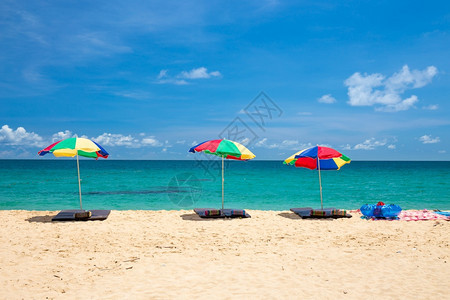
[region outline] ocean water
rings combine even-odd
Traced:
[[[146,210],[167,210],[190,209],[197,207],[221,208],[221,161],[204,156],[205,160],[179,161],[144,161],[94,160],[80,159],[82,197],[84,209]],[[380,202],[399,204],[404,209],[450,209],[450,162],[364,161],[354,161],[337,171],[321,171],[324,207],[356,209],[364,204]],[[309,207],[320,208],[319,178],[317,171],[283,165],[281,161],[225,161],[225,207],[266,210],[287,210],[292,207]],[[41,160],[0,160],[0,209],[50,210],[71,209],[79,209],[78,181],[76,163],[76,159],[43,159]]]

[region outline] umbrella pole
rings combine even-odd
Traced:
[[[224,208],[224,157],[222,154],[222,211]]]
[[[318,155],[317,159],[318,165],[317,165],[319,177],[320,192],[321,204],[321,210],[323,210],[323,203],[322,190],[321,181],[320,164],[320,159]]]
[[[79,168],[79,157],[77,153],[77,164],[78,176],[79,190],[80,206],[81,211],[82,209],[82,204],[81,187],[80,171]]]

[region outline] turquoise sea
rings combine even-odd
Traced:
[[[92,160],[80,159],[80,168],[82,183],[83,209],[146,210],[164,210],[191,209],[195,207],[221,208],[221,161],[213,159],[182,161]],[[381,202],[399,204],[404,209],[450,209],[450,162],[388,161],[352,161],[351,164],[343,166],[340,171],[321,171],[322,179],[324,206],[349,209],[358,209],[362,204]],[[319,181],[317,171],[283,165],[281,161],[226,161],[225,166],[225,207],[266,210],[287,210],[292,207],[310,206],[314,208],[320,208]],[[42,160],[0,160],[0,209],[50,210],[71,209],[79,209],[78,185],[76,159],[44,159]]]

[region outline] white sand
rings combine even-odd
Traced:
[[[364,221],[356,213],[352,219],[322,220],[301,220],[291,212],[263,211],[250,211],[251,219],[202,220],[190,211],[112,211],[107,221],[71,222],[49,222],[56,212],[29,211],[0,211],[0,299],[70,299],[74,298],[111,299],[172,299],[176,298],[227,299],[235,298],[294,299],[397,299],[411,297],[415,299],[449,299],[449,285],[450,279],[449,256],[450,222],[442,221],[407,222],[403,221]]]

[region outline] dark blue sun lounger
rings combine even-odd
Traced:
[[[91,214],[91,216],[87,218],[85,217],[78,217],[79,212],[80,213],[84,213],[87,211],[81,210],[61,210],[56,216],[52,218],[52,221],[84,221],[103,220],[107,219],[110,213],[110,210],[90,210]]]
[[[196,208],[195,207],[194,212],[202,218],[248,218],[252,217],[244,210],[240,209],[224,209],[202,208]]]
[[[313,209],[310,207],[305,207],[301,208],[291,208],[290,210],[298,215],[302,218],[348,218],[353,217],[349,214],[344,210],[337,209],[335,208]]]

